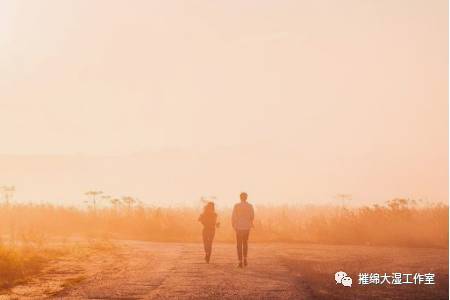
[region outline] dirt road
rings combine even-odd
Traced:
[[[38,278],[24,285],[16,287],[8,294],[3,295],[4,299],[24,298],[81,299],[164,299],[168,298],[195,299],[312,299],[369,298],[399,298],[392,295],[407,297],[411,292],[417,298],[445,299],[448,295],[448,251],[436,249],[403,249],[389,248],[275,244],[271,245],[253,244],[250,248],[249,267],[242,269],[237,268],[234,244],[216,244],[210,265],[203,262],[202,244],[155,243],[130,241],[121,243],[115,251],[100,252],[84,257],[70,257],[56,262]],[[356,285],[357,275],[352,274],[358,271],[381,271],[381,267],[387,272],[404,271],[434,271],[437,275],[437,285],[412,287],[408,290],[387,288],[363,290]],[[343,268],[354,277],[355,286],[350,288],[335,285],[333,273]]]

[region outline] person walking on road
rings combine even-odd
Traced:
[[[239,262],[238,267],[241,268],[246,265],[247,267],[248,241],[250,230],[253,226],[254,214],[254,210],[252,205],[247,202],[248,195],[244,191],[240,195],[240,203],[235,204],[232,214],[232,226],[236,232],[237,250],[237,254]]]
[[[209,263],[212,251],[212,245],[215,234],[215,229],[220,225],[217,221],[217,215],[215,211],[215,207],[214,202],[209,202],[205,205],[203,213],[200,216],[198,220],[203,224],[203,230],[202,234],[204,246],[205,254],[205,262]]]

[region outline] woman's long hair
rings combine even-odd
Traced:
[[[209,202],[204,206],[203,213],[204,215],[208,215],[215,214],[215,206],[214,202]]]

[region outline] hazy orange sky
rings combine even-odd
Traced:
[[[0,184],[17,184],[17,199],[75,201],[79,189],[95,187],[160,201],[189,201],[204,193],[213,193],[226,200],[245,189],[260,202],[282,201],[289,202],[328,201],[337,193],[352,193],[357,201],[383,201],[393,197],[412,197],[447,201],[448,131],[448,1],[377,0],[241,1],[41,1],[0,1],[0,133],[1,139]],[[106,155],[119,156],[108,163],[108,169],[80,170],[54,167],[54,162],[45,163],[54,155],[68,156],[56,165],[73,164],[74,154],[98,157],[99,162]],[[141,159],[147,163],[125,163]],[[161,155],[167,163],[156,162]],[[148,182],[150,177],[157,181],[157,185]],[[30,159],[42,166],[36,169]],[[21,161],[20,155],[33,156]]]

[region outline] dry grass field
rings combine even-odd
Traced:
[[[427,204],[405,199],[393,199],[382,205],[374,205],[352,208],[337,205],[333,206],[316,205],[302,206],[256,206],[256,216],[252,233],[252,240],[260,242],[293,242],[362,245],[421,247],[448,247],[448,205],[439,203]],[[30,240],[42,243],[49,237],[93,237],[155,241],[184,242],[201,241],[201,225],[197,220],[202,208],[169,208],[149,207],[120,201],[106,207],[94,209],[84,209],[42,204],[38,205],[30,204],[0,205],[0,234],[14,240]],[[220,227],[216,234],[215,241],[234,242],[234,232],[231,226],[230,209],[218,210]]]

